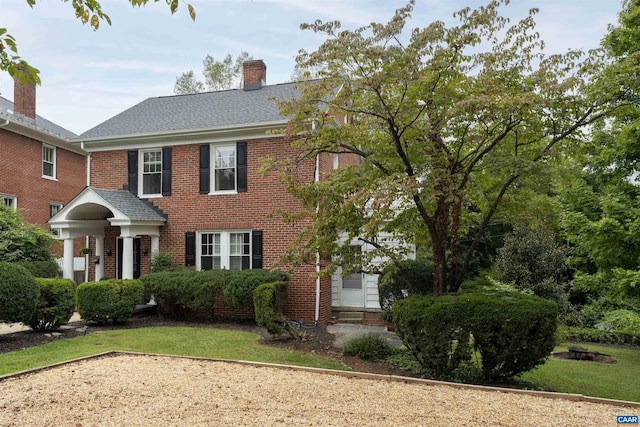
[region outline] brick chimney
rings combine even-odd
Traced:
[[[34,83],[28,82],[23,84],[18,77],[14,77],[14,113],[18,113],[23,115],[32,119],[36,119],[36,87]]]
[[[263,60],[250,60],[243,62],[243,90],[247,91],[259,89],[266,85],[266,66]]]

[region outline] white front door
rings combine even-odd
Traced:
[[[340,300],[340,305],[348,307],[364,307],[364,274],[360,272],[354,273],[346,277],[341,277]]]

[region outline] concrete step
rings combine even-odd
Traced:
[[[364,318],[364,312],[341,312],[338,314],[337,321],[338,323],[361,324]]]

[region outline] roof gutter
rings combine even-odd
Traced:
[[[16,121],[7,118],[4,123],[0,123],[0,128],[4,127],[9,131],[55,146],[68,151],[83,155],[87,154],[82,149],[71,143],[67,140],[63,138],[47,132],[42,131]]]

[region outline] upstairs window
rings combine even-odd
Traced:
[[[214,166],[214,185],[213,187],[215,192],[224,191],[236,191],[236,146],[235,145],[219,146],[213,146]]]
[[[233,144],[208,144],[200,145],[199,150],[199,190],[200,194],[229,194],[247,192],[247,144],[244,140]]]
[[[42,149],[42,176],[47,178],[56,179],[56,149],[55,147],[43,144]]]
[[[141,165],[140,170],[141,170],[140,179],[141,196],[145,197],[162,195],[162,150],[158,149],[156,150],[141,151],[140,154]]]
[[[6,195],[0,195],[0,199],[1,198],[4,205],[9,207],[13,209],[17,209],[17,198],[16,196]]]

